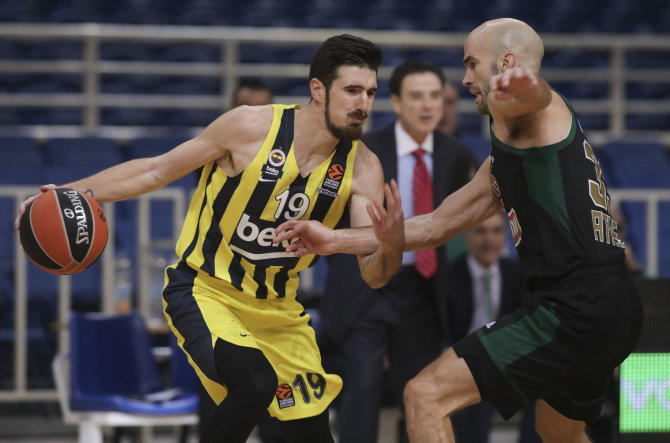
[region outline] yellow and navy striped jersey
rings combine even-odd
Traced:
[[[320,221],[326,226],[335,227],[345,212],[350,192],[357,142],[339,142],[332,154],[306,177],[300,175],[294,154],[293,144],[295,111],[298,105],[272,105],[275,113],[268,133],[257,155],[241,173],[235,176],[227,176],[214,161],[205,165],[197,188],[193,196],[177,245],[176,251],[184,265],[212,276],[217,287],[223,285],[223,292],[233,291],[240,292],[259,298],[278,297],[295,297],[298,283],[298,272],[312,265],[318,259],[313,255],[298,257],[285,252],[286,243],[276,245],[272,243],[275,228],[284,221],[298,219],[311,219]]]

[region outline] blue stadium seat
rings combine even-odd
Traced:
[[[186,110],[175,110],[171,112],[166,121],[167,125],[173,128],[204,128],[221,115],[224,111],[216,109],[190,109]]]
[[[626,66],[632,68],[665,68],[670,67],[670,61],[667,56],[667,52],[651,51],[635,51],[627,52],[626,57]]]
[[[143,108],[118,108],[110,109],[109,108],[101,110],[101,125],[120,126],[156,126],[163,125],[165,121],[162,117],[164,113],[158,110]]]
[[[238,25],[237,20],[245,6],[250,3],[227,2],[223,2],[215,0],[192,0],[188,2],[176,2],[176,22],[180,24],[191,25]]]
[[[79,166],[96,168],[100,170],[121,163],[123,159],[121,151],[117,144],[114,140],[108,138],[94,137],[77,137],[75,138],[54,138],[47,141],[45,148],[46,161],[51,165],[63,165],[69,167],[79,167]]]
[[[577,108],[578,117],[581,125],[587,134],[592,130],[604,130],[608,129],[609,125],[609,116],[605,114],[600,114],[580,113]]]
[[[220,63],[222,59],[222,50],[220,45],[205,44],[192,43],[194,44],[173,44],[166,48],[161,54],[161,60],[168,61],[196,62],[211,63]],[[198,77],[204,79],[205,77]]]
[[[160,155],[168,151],[189,139],[187,135],[178,135],[174,136],[137,138],[131,140],[126,150],[128,159],[150,157]],[[197,184],[195,173],[189,173],[184,177],[170,184],[169,186],[179,186],[185,189],[191,189],[195,188]]]
[[[14,92],[23,93],[40,93],[44,94],[65,93],[75,94],[83,92],[83,77],[79,74],[54,74],[52,75],[41,75],[37,76],[31,75],[26,76],[25,83]]]
[[[238,26],[281,27],[301,26],[303,22],[289,5],[271,0],[258,0],[247,8],[239,15],[238,22]]]
[[[32,166],[21,165],[15,166],[0,166],[0,184],[5,185],[40,185],[45,183],[45,178],[41,164],[36,164]]]
[[[76,274],[72,275],[71,279],[72,299],[72,310],[83,312],[99,312],[101,309],[101,300],[102,296],[101,289],[102,269],[101,262],[98,260],[86,269]]]
[[[52,183],[57,185],[61,185],[82,179],[83,178],[94,174],[100,172],[101,168],[94,165],[85,165],[45,165],[43,173],[44,181],[46,183]]]
[[[14,255],[14,248],[16,231],[14,227],[14,223],[16,203],[12,198],[0,197],[0,246],[0,272],[7,272],[13,269]]]
[[[73,314],[70,319],[71,385],[71,402],[73,410],[106,411],[117,411],[151,415],[188,413],[197,410],[198,397],[195,392],[181,393],[170,400],[162,401],[151,400],[147,395],[159,392],[164,388],[157,365],[152,353],[149,336],[143,321],[139,314],[134,312],[127,315],[106,316],[87,314]]]
[[[104,60],[129,60],[142,61],[151,60],[154,53],[154,45],[150,45],[145,43],[128,41],[128,42],[105,41],[100,43],[100,58]]]
[[[627,130],[667,130],[670,126],[670,115],[658,114],[631,114],[626,116],[626,121],[625,125]]]
[[[42,153],[35,140],[31,137],[18,137],[6,136],[0,138],[0,158],[4,159],[0,165],[0,184],[11,184],[22,185],[39,184],[43,183],[42,166],[44,162]]]
[[[221,81],[218,77],[195,76],[190,77],[169,77],[165,78],[158,84],[153,92],[157,94],[180,95],[199,95],[216,96],[221,95]]]
[[[25,109],[20,113],[21,117],[20,124],[29,125],[51,125],[56,126],[60,125],[79,126],[83,125],[83,109],[76,107],[74,108],[64,107],[52,108],[47,108]]]
[[[2,167],[27,166],[32,166],[37,167],[43,163],[43,155],[35,139],[31,137],[11,136],[0,136],[0,158],[2,158]]]
[[[176,18],[170,9],[162,7],[156,2],[152,5],[147,4],[150,2],[140,2],[138,1],[133,4],[119,5],[111,15],[109,21],[116,23],[150,25],[167,25],[175,22]]]
[[[606,180],[613,183],[616,187],[631,188],[670,188],[670,155],[666,147],[659,142],[649,141],[610,141],[605,144],[598,154],[606,169]]]
[[[0,8],[0,22],[26,22],[33,23],[40,22],[43,17],[42,12],[38,5],[34,2],[27,1],[25,2],[4,2]]]
[[[494,2],[488,0],[470,1],[466,2],[462,1],[450,1],[436,0],[430,3],[423,9],[424,13],[420,21],[418,30],[435,31],[464,32],[469,32],[486,19],[484,12],[490,9]]]
[[[659,276],[665,278],[670,278],[670,224],[662,221],[670,219],[670,203],[664,202],[659,204],[659,221],[660,219],[659,228],[658,240],[659,248]]]
[[[48,3],[49,9],[45,16],[45,21],[63,23],[104,22],[108,14],[106,6],[103,2],[96,0],[89,1],[85,0],[69,0],[65,1],[53,2]]]
[[[670,83],[658,83],[646,82],[644,83],[627,83],[626,88],[626,97],[629,99],[638,99],[655,100],[666,99],[670,97]]]
[[[440,49],[431,49],[423,51],[418,54],[418,58],[422,59],[442,67],[452,67],[463,68],[463,51],[461,50],[438,48]],[[450,82],[457,84],[461,84],[462,77],[456,78],[449,79]],[[465,72],[463,69],[463,75]]]

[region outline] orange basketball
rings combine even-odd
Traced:
[[[105,248],[108,236],[108,224],[104,213],[99,205],[92,197],[69,188],[59,188],[40,194],[27,208],[20,222],[20,240],[25,253],[32,262],[43,270],[56,274],[73,274],[84,270],[94,262]]]

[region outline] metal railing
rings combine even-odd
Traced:
[[[25,24],[0,23],[0,40],[35,42],[73,41],[81,43],[82,53],[78,60],[0,60],[0,74],[82,74],[82,93],[0,93],[0,107],[16,107],[79,108],[83,110],[83,123],[79,126],[37,126],[14,128],[37,136],[72,135],[78,133],[92,133],[115,136],[133,136],[151,129],[139,127],[107,127],[100,124],[102,109],[125,108],[180,109],[212,109],[224,111],[231,100],[230,94],[242,76],[307,79],[308,64],[284,63],[244,63],[240,61],[240,50],[243,45],[258,44],[272,48],[303,48],[317,45],[329,36],[346,31],[339,29],[311,29],[121,25],[99,24]],[[606,67],[577,66],[545,68],[541,74],[550,82],[607,83],[609,95],[604,99],[573,100],[579,113],[607,115],[609,127],[604,131],[589,131],[596,143],[601,138],[635,134],[626,128],[626,115],[670,115],[670,99],[661,97],[647,100],[631,100],[626,97],[626,87],[635,83],[670,83],[670,68],[635,68],[625,61],[630,54],[651,51],[670,55],[670,35],[578,34],[565,35],[544,34],[545,53],[556,51],[578,51],[588,54],[606,54],[608,62]],[[149,75],[168,76],[198,76],[219,78],[222,89],[221,95],[117,94],[100,92],[101,77],[107,75]],[[211,44],[220,48],[220,62],[114,61],[101,59],[101,46],[111,42],[138,42],[162,44]],[[466,34],[454,33],[347,30],[370,39],[385,49],[447,50],[461,51]],[[449,78],[459,83],[464,71],[460,63],[444,67]],[[379,97],[375,104],[376,112],[393,112],[388,97]],[[657,134],[670,145],[670,128],[653,131],[642,131],[637,134]],[[463,114],[475,114],[475,106],[472,100],[464,100],[460,107]],[[275,101],[304,103],[307,97],[277,96]],[[387,80],[393,68],[384,65],[379,73],[380,79]],[[487,124],[482,120],[483,131]]]
[[[151,261],[152,251],[157,247],[174,247],[179,228],[183,222],[186,194],[179,188],[164,188],[138,198],[137,224],[138,236],[137,246],[139,275],[137,293],[137,308],[146,318],[150,318],[151,278]],[[0,402],[15,402],[57,400],[56,390],[36,390],[28,389],[27,363],[28,297],[28,287],[27,268],[29,264],[21,248],[16,234],[14,244],[14,319],[13,386],[12,390],[0,390]],[[651,278],[658,276],[659,261],[658,256],[658,205],[662,202],[670,202],[670,190],[624,189],[610,190],[614,203],[629,202],[644,202],[646,206],[646,271]],[[102,256],[102,275],[99,295],[103,312],[115,312],[114,290],[115,233],[112,225],[107,246]],[[150,203],[154,200],[169,200],[173,202],[173,238],[165,239],[159,242],[151,241],[149,233],[151,222]],[[67,325],[71,302],[71,293],[70,276],[60,276],[58,283],[58,351],[65,351],[68,346],[68,332]],[[0,198],[12,198],[15,203],[15,209],[27,197],[35,192],[36,187],[16,186],[0,186]],[[302,277],[301,287],[307,290],[313,283],[310,272],[306,269]],[[115,204],[105,203],[103,207],[107,217],[113,224]]]
[[[137,298],[137,309],[147,320],[152,319],[150,301],[152,293],[151,265],[153,251],[157,248],[174,247],[185,215],[185,193],[182,189],[168,187],[137,197],[137,254],[138,282],[136,290]],[[14,291],[13,295],[14,311],[13,390],[0,390],[0,402],[56,400],[56,390],[29,390],[27,373],[28,337],[28,283],[27,266],[32,266],[28,261],[20,245],[17,232],[13,245],[3,245],[2,247],[14,247],[13,273],[14,277]],[[101,256],[101,276],[99,294],[102,312],[110,313],[115,311],[115,232],[113,225],[115,218],[115,204],[105,202],[102,206],[110,225],[107,245]],[[69,336],[67,327],[72,298],[71,275],[58,276],[57,309],[58,351],[68,350]],[[159,200],[167,200],[172,202],[172,238],[157,241],[150,239],[150,203]],[[37,186],[0,186],[0,198],[13,198],[16,214],[19,205],[24,199],[35,193]]]

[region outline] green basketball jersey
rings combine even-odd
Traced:
[[[551,145],[526,149],[520,149],[507,145],[496,138],[491,127],[491,184],[495,193],[501,198],[508,216],[516,248],[521,258],[530,281],[565,276],[576,270],[595,267],[622,265],[624,260],[624,246],[617,236],[617,225],[610,215],[610,200],[600,164],[570,104],[565,100],[572,114],[571,130],[564,140]]]

